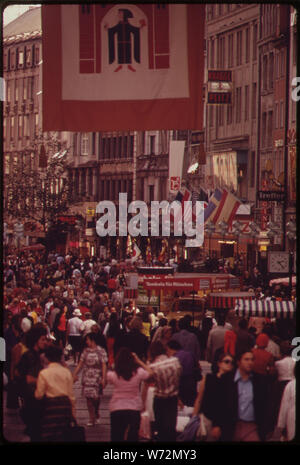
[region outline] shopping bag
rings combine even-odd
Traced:
[[[64,437],[64,442],[86,442],[85,432],[85,428],[83,426],[79,426],[76,422],[71,422],[65,429],[63,437]]]

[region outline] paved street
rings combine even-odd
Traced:
[[[112,391],[112,388],[109,384],[105,389],[101,398],[100,409],[100,424],[93,427],[87,427],[86,424],[89,420],[86,401],[81,395],[81,384],[79,379],[74,385],[74,390],[76,398],[76,411],[78,424],[86,427],[85,428],[87,442],[106,442],[110,441],[110,420],[108,406]],[[3,433],[6,440],[10,442],[29,442],[29,437],[23,433],[25,426],[21,419],[17,410],[10,410],[6,408],[6,393],[4,390],[3,401]],[[67,363],[72,372],[74,368],[73,363],[70,359]]]

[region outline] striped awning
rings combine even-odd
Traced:
[[[235,309],[237,315],[241,317],[256,317],[279,318],[292,318],[295,316],[296,308],[296,301],[280,301],[258,300],[245,300],[239,299],[236,304]]]
[[[208,300],[210,309],[211,308],[218,309],[233,309],[237,303],[239,299],[247,299],[251,300],[255,297],[254,294],[246,292],[240,292],[238,293],[211,293],[209,296],[209,300]]]

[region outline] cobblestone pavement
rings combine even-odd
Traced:
[[[100,424],[93,427],[87,427],[86,424],[89,420],[86,402],[85,398],[81,396],[81,384],[80,379],[74,385],[74,392],[76,399],[76,417],[77,421],[80,426],[85,426],[86,440],[88,442],[110,442],[110,415],[108,407],[113,388],[109,385],[104,389],[100,404]],[[18,410],[6,409],[6,391],[3,392],[3,402],[2,406],[3,412],[3,436],[6,441],[17,443],[30,442],[29,437],[24,434],[25,427]],[[67,364],[71,371],[73,371],[75,367],[70,359]]]

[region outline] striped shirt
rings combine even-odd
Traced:
[[[159,355],[155,360],[150,366],[154,373],[155,392],[154,394],[156,397],[165,398],[176,396],[178,395],[179,387],[179,382],[182,369],[181,365],[179,361],[176,357],[167,357],[167,355]]]

